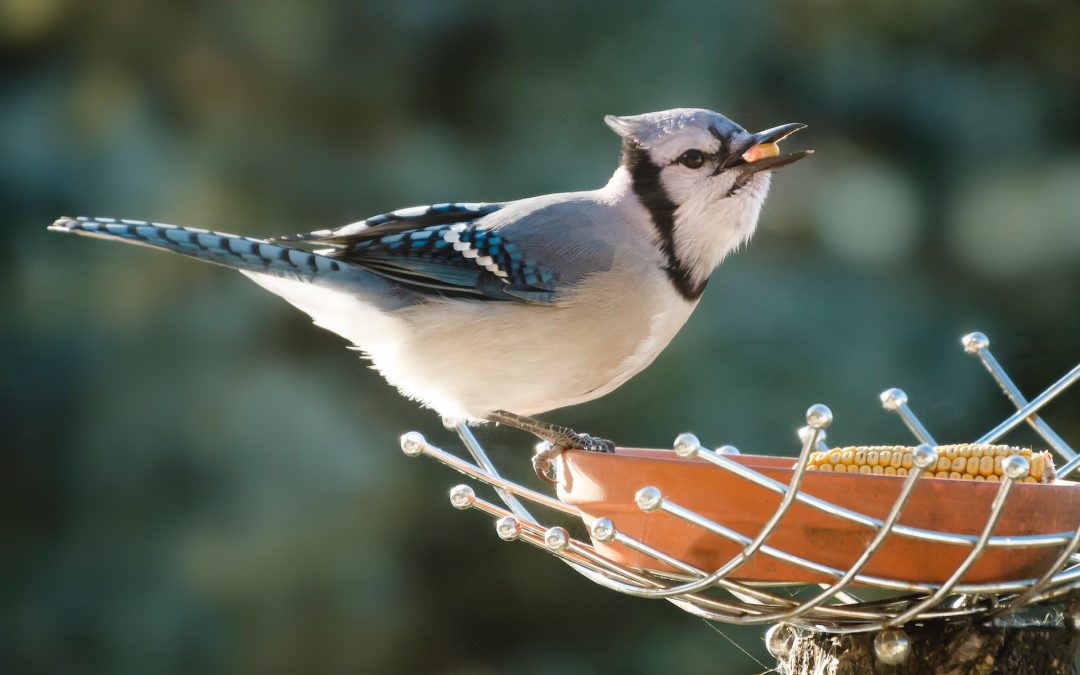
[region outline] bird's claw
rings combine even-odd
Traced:
[[[615,447],[613,442],[609,440],[571,431],[567,431],[553,442],[542,443],[532,458],[532,463],[535,473],[540,479],[553,484],[557,483],[554,459],[565,450],[581,450],[586,452],[613,453]]]

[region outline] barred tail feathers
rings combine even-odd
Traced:
[[[61,217],[47,229],[115,240],[167,250],[187,256],[247,272],[279,274],[307,279],[323,274],[348,270],[356,267],[352,264],[287,246],[258,239],[192,228],[140,221],[81,217],[77,218]]]

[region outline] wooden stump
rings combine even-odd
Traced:
[[[786,675],[854,675],[870,673],[883,675],[932,674],[936,675],[1001,674],[1062,675],[1075,672],[1073,665],[1080,633],[1064,628],[1002,628],[971,622],[924,622],[903,627],[911,643],[910,655],[901,666],[884,665],[875,657],[874,644],[875,633],[841,635],[795,630],[787,655],[779,661],[778,670]]]

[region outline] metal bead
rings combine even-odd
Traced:
[[[964,336],[961,340],[965,352],[971,354],[975,354],[989,347],[989,340],[986,335],[980,332],[973,332]]]
[[[1012,455],[1003,459],[1002,468],[1006,476],[1011,479],[1016,480],[1022,479],[1028,475],[1030,469],[1030,465],[1027,459],[1020,455]]]
[[[938,453],[933,447],[927,444],[920,444],[914,448],[912,455],[912,460],[915,465],[921,469],[927,469],[936,465],[938,461]]]
[[[449,417],[442,417],[441,421],[443,425],[446,429],[451,430],[455,429],[457,426],[463,422],[463,420],[457,418]]]
[[[410,431],[400,437],[400,446],[402,450],[407,456],[414,457],[420,456],[423,452],[426,445],[426,440],[423,435],[415,431]]]
[[[561,551],[567,548],[569,541],[569,536],[567,531],[561,527],[552,527],[545,532],[544,539],[545,546],[552,551]]]
[[[475,492],[469,485],[459,484],[451,489],[449,493],[452,506],[458,509],[467,509],[471,507],[475,500]]]
[[[608,542],[615,538],[615,528],[613,522],[607,518],[600,518],[594,522],[591,528],[591,535],[594,540],[602,542]]]
[[[1080,601],[1076,601],[1068,605],[1064,614],[1064,623],[1069,629],[1075,632],[1080,632]]]
[[[644,511],[652,511],[659,507],[662,501],[662,494],[659,489],[653,486],[650,486],[639,489],[635,495],[635,501],[638,507]]]
[[[881,393],[880,400],[884,409],[891,412],[895,412],[908,403],[908,398],[905,392],[898,388],[891,388]]]
[[[701,446],[700,440],[693,433],[681,433],[676,438],[673,446],[676,453],[679,457],[688,458],[696,455]]]
[[[497,534],[503,541],[511,541],[515,540],[519,537],[521,530],[520,522],[514,516],[505,516],[496,520],[495,526]]]
[[[765,641],[767,649],[772,656],[778,660],[786,659],[790,653],[792,647],[796,636],[794,629],[789,624],[781,623],[769,628],[765,635]]]
[[[832,423],[833,417],[832,411],[826,406],[822,404],[814,404],[807,409],[806,416],[807,424],[811,427],[817,429],[822,429],[826,428]]]
[[[717,453],[723,455],[740,455],[741,453],[735,446],[729,445],[724,445],[716,450]]]
[[[874,640],[874,652],[879,662],[885,665],[897,666],[903,664],[909,657],[911,650],[910,638],[903,630],[896,628],[888,628],[877,634]]]

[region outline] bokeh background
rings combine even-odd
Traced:
[[[548,417],[630,445],[667,447],[678,431],[693,430],[710,446],[729,442],[748,452],[794,454],[796,429],[808,404],[825,401],[837,414],[831,437],[839,443],[900,443],[909,437],[898,420],[879,410],[878,392],[899,385],[940,440],[967,440],[992,426],[1010,408],[978,364],[958,348],[962,333],[983,329],[1023,391],[1037,392],[1080,359],[1080,4],[1043,2],[772,2],[524,3],[409,0],[396,2],[0,0],[0,383],[3,449],[0,478],[0,671],[12,673],[761,673],[761,629],[713,628],[671,607],[601,591],[546,555],[496,539],[488,517],[451,510],[445,493],[460,477],[427,460],[409,460],[396,448],[399,433],[416,428],[446,447],[454,442],[433,415],[400,398],[335,337],[237,275],[175,256],[45,233],[57,215],[127,216],[265,236],[333,226],[402,206],[451,200],[501,200],[602,185],[616,164],[619,145],[600,117],[682,106],[714,107],[752,129],[797,120],[811,125],[787,147],[816,147],[817,156],[777,175],[753,245],[722,265],[687,328],[650,369],[610,396]],[[527,479],[528,437],[502,430],[484,430],[498,461]],[[1065,437],[1080,441],[1080,391],[1046,412]]]

